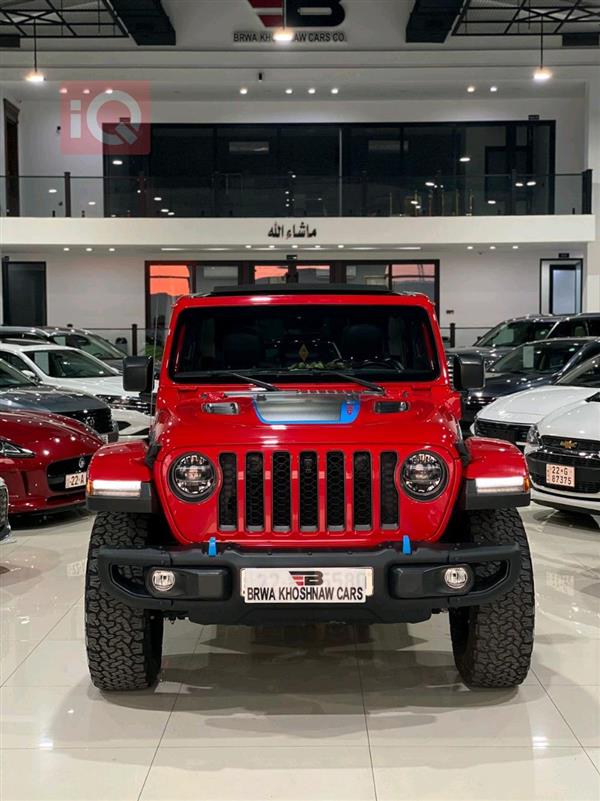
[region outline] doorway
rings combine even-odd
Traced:
[[[561,259],[557,260],[542,260],[540,267],[540,312],[558,315],[570,315],[580,313],[582,309],[583,269],[583,263],[581,259]]]
[[[3,320],[5,325],[36,327],[45,326],[47,322],[46,283],[46,262],[16,262],[5,259],[2,263],[3,311]]]
[[[20,216],[19,167],[19,109],[8,101],[4,99],[4,122],[6,179],[5,194],[6,216]]]

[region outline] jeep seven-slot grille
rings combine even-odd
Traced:
[[[371,453],[365,450],[347,454],[334,450],[324,453],[307,450],[299,452],[275,451],[271,453],[249,452],[238,457],[235,453],[222,453],[219,458],[222,479],[218,500],[218,524],[221,531],[245,530],[251,533],[266,532],[285,534],[296,528],[303,532],[369,532],[376,526],[388,529],[397,529],[400,523],[400,502],[395,477],[399,456],[394,452]],[[238,460],[242,470],[238,474]]]

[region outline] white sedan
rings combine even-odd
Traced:
[[[600,391],[586,400],[573,403],[545,417],[530,430],[525,452],[532,482],[532,500],[540,504],[554,508],[592,514],[598,521],[600,514]]]
[[[486,406],[477,414],[472,430],[475,435],[505,439],[524,449],[529,429],[547,415],[568,405],[585,400],[599,392],[600,388],[600,357],[596,356],[579,365],[563,375],[556,383],[520,392],[502,397]]]
[[[2,341],[0,345],[0,357],[17,369],[44,384],[84,391],[102,399],[111,407],[114,421],[117,423],[121,437],[146,437],[152,422],[150,400],[146,400],[134,392],[126,392],[123,388],[123,377],[114,369],[92,356],[77,349],[50,344]]]

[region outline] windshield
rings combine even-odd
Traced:
[[[53,378],[95,378],[119,375],[116,371],[84,353],[73,350],[40,350],[38,351],[29,351],[27,355],[31,358],[42,372]]]
[[[520,320],[506,323],[501,323],[481,337],[475,344],[479,346],[494,347],[515,347],[528,342],[542,340],[546,338],[555,324],[555,321],[542,321]]]
[[[171,377],[178,382],[211,382],[227,380],[227,373],[262,376],[266,381],[281,380],[338,381],[340,372],[374,381],[430,381],[440,375],[436,348],[427,311],[417,306],[385,305],[311,304],[307,301],[301,305],[281,305],[241,307],[209,307],[188,309],[180,315],[174,338],[174,346],[169,367]],[[230,379],[239,384],[234,375]]]
[[[29,386],[34,386],[36,383],[17,370],[8,365],[4,360],[0,359],[0,389]]]
[[[556,382],[559,385],[582,387],[600,388],[600,357],[596,357],[586,361],[569,371]]]
[[[547,340],[539,343],[530,343],[517,348],[498,360],[490,369],[489,373],[501,373],[505,372],[520,373],[533,373],[552,374],[561,370],[567,363],[580,349],[584,343],[580,341]]]
[[[88,334],[71,333],[67,334],[56,334],[52,336],[52,340],[57,344],[79,349],[99,359],[123,359],[125,354],[108,341],[94,334]]]

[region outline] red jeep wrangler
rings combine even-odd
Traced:
[[[424,622],[434,613],[448,612],[455,662],[465,683],[478,687],[512,687],[524,681],[530,664],[534,625],[533,572],[526,535],[516,507],[529,504],[529,479],[522,454],[507,442],[460,437],[460,391],[484,384],[480,356],[455,357],[452,388],[432,303],[425,296],[373,288],[279,286],[216,289],[209,295],[184,298],[175,305],[162,364],[154,424],[149,441],[104,446],[93,459],[89,470],[88,505],[97,515],[91,536],[86,583],[86,638],[91,679],[101,690],[135,690],[154,684],[161,666],[163,621],[184,618],[203,624],[277,625],[336,621],[364,623]],[[150,392],[154,368],[147,358],[130,358],[125,365],[125,389]]]

